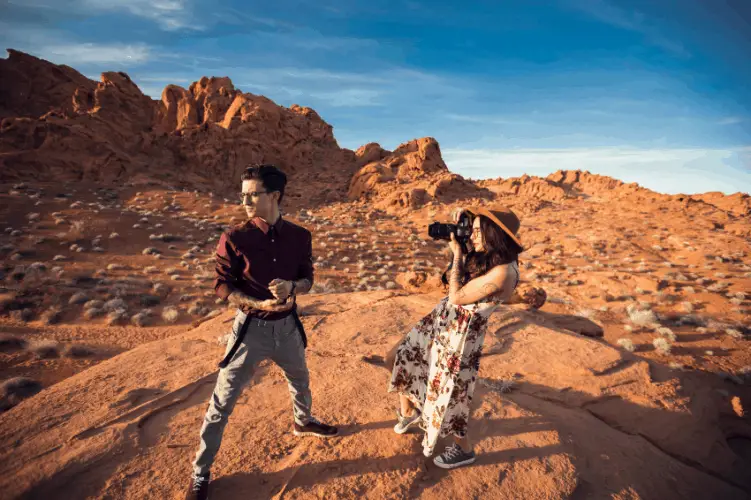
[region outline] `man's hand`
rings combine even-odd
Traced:
[[[277,278],[273,280],[269,283],[269,289],[274,296],[279,300],[286,300],[289,296],[291,292],[293,283],[290,281],[282,280]]]

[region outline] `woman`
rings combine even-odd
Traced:
[[[499,304],[509,301],[519,281],[518,254],[524,250],[517,235],[521,223],[513,212],[505,208],[461,210],[454,213],[455,221],[463,211],[473,217],[473,229],[470,238],[471,248],[466,256],[453,234],[449,243],[453,256],[452,267],[448,273],[449,295],[418,323],[396,347],[389,392],[399,392],[401,405],[394,431],[401,435],[411,426],[417,424],[424,429],[423,450],[425,456],[431,456],[438,438],[453,434],[455,443],[433,461],[437,466],[449,469],[473,463],[476,458],[467,434],[470,405],[475,385],[488,317]]]

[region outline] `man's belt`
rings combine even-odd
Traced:
[[[243,341],[249,327],[250,322],[255,318],[249,314],[247,314],[231,348],[227,354],[219,364],[219,368],[225,368],[233,358]],[[302,337],[304,348],[307,348],[307,339],[303,325],[297,313],[296,308],[292,312],[293,319]]]

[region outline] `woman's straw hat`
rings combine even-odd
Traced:
[[[496,206],[489,208],[477,208],[467,209],[466,212],[473,216],[483,215],[491,220],[513,239],[523,251],[524,247],[517,235],[520,227],[520,219],[509,209],[502,206]]]

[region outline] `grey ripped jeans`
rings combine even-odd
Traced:
[[[309,375],[305,359],[302,338],[293,318],[291,314],[285,318],[274,321],[252,319],[242,343],[229,364],[220,371],[200,432],[200,445],[193,464],[194,474],[203,475],[208,473],[220,446],[224,429],[237,400],[243,389],[250,381],[258,364],[265,359],[270,359],[283,369],[293,404],[294,420],[298,425],[305,425],[310,421],[312,400],[309,385]],[[229,352],[246,317],[244,313],[238,310],[232,329],[225,354]]]

